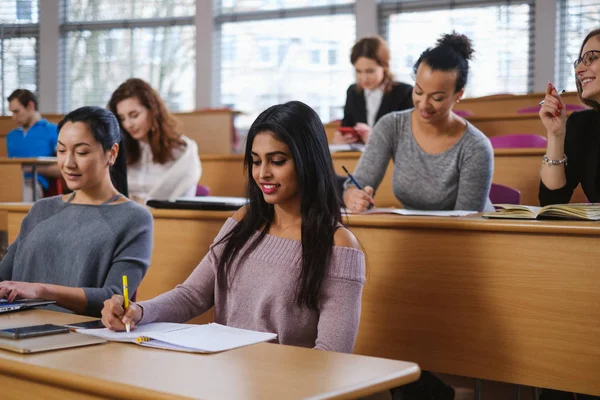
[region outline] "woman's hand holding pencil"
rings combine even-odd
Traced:
[[[559,93],[552,83],[548,83],[544,100],[539,112],[539,116],[548,132],[548,139],[550,139],[550,135],[557,136],[564,136],[566,131],[566,107]]]
[[[130,329],[133,330],[142,317],[142,308],[133,302],[130,302],[126,311],[124,307],[124,297],[120,295],[114,295],[109,299],[104,302],[104,306],[101,313],[102,315],[102,322],[106,328],[116,331],[126,331],[126,324],[130,324]]]
[[[344,166],[342,166],[343,170],[347,173],[349,177],[355,186],[349,187],[344,191],[344,202],[347,208],[353,212],[362,212],[367,210],[374,206],[373,193],[374,191],[372,187],[368,186],[362,188],[354,178]]]

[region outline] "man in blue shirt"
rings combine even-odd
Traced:
[[[50,157],[56,155],[56,147],[58,138],[57,125],[53,124],[42,118],[38,108],[37,98],[31,91],[24,89],[16,89],[7,99],[9,103],[9,109],[12,113],[13,119],[19,127],[8,133],[6,140],[8,156],[20,158],[35,157]],[[49,183],[48,178],[57,178],[61,176],[57,165],[37,167],[38,175],[36,190],[40,195],[43,189],[48,189]],[[23,201],[29,201],[33,200],[32,181],[32,174],[26,172],[23,196]]]

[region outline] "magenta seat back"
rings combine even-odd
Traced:
[[[474,114],[469,110],[459,110],[453,109],[452,111],[457,115],[461,117],[468,117]]]
[[[196,196],[209,196],[210,194],[210,188],[204,185],[197,185]]]
[[[492,183],[489,196],[491,202],[494,204],[520,204],[520,191],[516,189],[506,186]]]
[[[516,148],[546,148],[547,144],[547,140],[544,136],[532,134],[526,134],[515,134],[495,136],[489,138],[493,148],[495,149]]]

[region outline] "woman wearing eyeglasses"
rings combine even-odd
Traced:
[[[584,40],[578,58],[574,63],[578,96],[582,102],[592,109],[573,113],[567,118],[565,104],[554,86],[549,82],[546,92],[544,103],[539,112],[540,117],[547,130],[547,150],[542,162],[541,179],[539,191],[540,205],[569,203],[574,190],[580,183],[589,202],[600,202],[600,59],[600,28],[590,32]]]

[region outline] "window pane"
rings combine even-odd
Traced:
[[[592,30],[600,27],[600,0],[564,0],[563,7],[562,24],[558,31],[561,36],[557,63],[559,79],[559,85],[563,88],[569,91],[576,91],[574,68],[573,70],[573,61],[578,57],[581,44],[586,35]]]
[[[420,55],[426,48],[434,46],[440,35],[454,30],[467,36],[472,40],[475,51],[474,58],[470,64],[469,78],[464,95],[471,97],[500,93],[527,93],[529,86],[530,64],[530,5],[509,5],[413,12],[393,14],[389,17],[388,37],[392,55],[391,65],[397,79],[411,84],[414,82],[413,65]]]
[[[226,23],[221,26],[220,66],[221,70],[221,103],[245,113],[235,119],[239,128],[247,129],[262,110],[272,105],[292,100],[300,100],[314,108],[324,121],[341,118],[347,87],[354,81],[353,70],[349,60],[350,50],[355,40],[355,19],[352,14],[231,23]]]
[[[191,16],[195,15],[195,0],[85,0],[65,0],[66,4],[66,19],[71,22],[88,21],[118,20],[125,19],[160,18],[169,17]]]
[[[4,100],[17,88],[21,88],[30,90],[35,93],[37,90],[37,75],[36,38],[14,38],[8,39],[0,40],[0,52],[1,56],[0,73],[1,71],[0,80],[1,84],[3,105],[2,109],[4,114],[9,113]]]
[[[193,109],[195,84],[195,27],[179,27],[132,29],[118,29],[106,31],[84,31],[70,32],[66,35],[65,76],[65,95],[66,99],[65,110],[69,110],[86,105],[105,106],[113,92],[119,84],[131,77],[138,77],[148,81],[162,96],[170,110],[176,111]]]
[[[220,14],[236,12],[259,11],[293,8],[303,8],[333,5],[349,4],[354,3],[354,0],[220,0]]]
[[[38,18],[39,14],[38,7],[38,0],[0,0],[0,23],[16,24],[31,23],[38,23]]]

